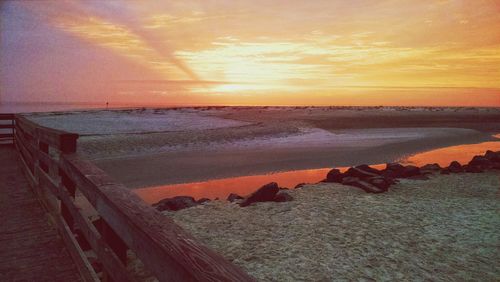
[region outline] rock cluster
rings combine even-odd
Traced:
[[[293,200],[292,196],[285,192],[286,188],[279,187],[277,183],[272,182],[263,186],[247,197],[243,197],[236,194],[232,193],[227,197],[227,201],[232,202],[238,202],[241,207],[245,207],[257,202],[265,202],[269,201],[280,202],[284,202]],[[159,211],[176,211],[198,205],[210,201],[210,199],[205,198],[199,199],[197,202],[193,197],[187,196],[178,196],[164,199],[152,205]]]
[[[396,182],[398,178],[404,178],[418,180],[424,180],[428,179],[427,175],[435,173],[445,174],[466,172],[471,173],[479,173],[489,169],[500,169],[500,152],[487,151],[485,155],[474,156],[472,160],[467,164],[462,166],[458,161],[452,161],[448,167],[442,168],[437,163],[431,164],[427,164],[421,167],[410,165],[406,166],[398,163],[387,163],[385,170],[378,170],[367,165],[361,165],[349,168],[346,172],[342,173],[339,169],[333,169],[329,171],[326,178],[323,182],[333,182],[355,187],[359,188],[368,193],[382,193],[388,191],[389,187]]]
[[[263,186],[253,193],[247,197],[243,199],[244,200],[238,204],[242,207],[245,207],[257,202],[266,202],[270,201],[279,202],[284,202],[293,200],[293,197],[287,193],[280,190],[287,190],[285,189],[281,189],[276,182],[272,182]]]
[[[157,203],[153,204],[153,207],[160,211],[164,211],[166,210],[171,211],[175,211],[195,206],[206,202],[210,200],[206,198],[202,198],[197,201],[192,197],[188,196],[175,196],[177,197],[167,198],[163,199]]]
[[[427,164],[421,167],[410,165],[403,165],[399,163],[387,163],[385,169],[379,170],[371,167],[365,164],[349,168],[347,171],[343,172],[335,168],[329,171],[324,182],[330,182],[339,183],[361,189],[368,193],[382,193],[386,191],[401,178],[420,180],[424,180],[428,179],[428,175],[436,173],[446,174],[455,173],[479,173],[489,169],[495,169],[500,170],[500,151],[494,152],[489,150],[483,155],[474,156],[471,161],[464,165],[456,161],[451,162],[449,166],[443,168],[437,163],[431,164]],[[227,201],[233,202],[237,202],[241,207],[245,207],[257,202],[284,202],[293,200],[293,197],[284,191],[289,189],[279,187],[277,183],[272,182],[263,186],[249,196],[245,197],[232,193],[227,197]],[[163,199],[152,206],[161,211],[167,210],[174,211],[198,205],[211,200],[204,198],[197,201],[192,197],[188,196],[175,196],[177,197]],[[306,183],[300,183],[295,188],[302,188]]]

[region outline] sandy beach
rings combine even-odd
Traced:
[[[392,186],[389,192],[381,194],[368,194],[359,189],[332,183],[310,185],[288,192],[295,198],[292,202],[276,203],[260,203],[244,208],[226,201],[213,201],[191,208],[175,212],[164,212],[200,240],[246,270],[260,281],[329,281],[333,280],[398,281],[497,281],[500,276],[500,200],[500,174],[495,171],[481,174],[459,174],[434,176],[428,181],[402,180],[399,184]]]
[[[390,162],[411,154],[440,147],[494,140],[492,134],[500,132],[500,110],[496,108],[418,108],[396,107],[201,107],[195,108],[160,109],[136,109],[105,111],[77,111],[62,113],[33,114],[30,118],[43,125],[82,134],[79,140],[79,151],[116,179],[132,189],[158,185],[199,181],[210,179],[303,169],[356,165],[362,163],[372,164]]]

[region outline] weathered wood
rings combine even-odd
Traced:
[[[7,114],[1,113],[0,116],[0,120],[11,120],[15,118],[15,114]]]
[[[137,255],[147,268],[151,270],[160,281],[255,281],[253,278],[215,252],[200,244],[190,235],[174,222],[143,202],[138,196],[132,193],[122,185],[115,183],[102,171],[89,162],[80,158],[75,154],[61,156],[61,167],[75,182],[81,191],[94,206],[101,216],[109,225]]]
[[[56,221],[63,239],[72,258],[80,274],[82,279],[87,282],[97,282],[101,280],[98,277],[93,268],[87,259],[85,259],[85,254],[78,244],[69,228],[63,220],[58,217]]]
[[[12,138],[15,136],[11,133],[2,133],[1,135],[0,133],[0,138]]]
[[[50,145],[52,147],[61,151],[65,153],[69,153],[76,152],[76,141],[80,135],[41,126],[29,120],[25,117],[17,115],[16,118],[16,125],[29,133],[34,136],[39,140]]]
[[[79,231],[97,255],[107,274],[115,281],[131,281],[132,279],[125,268],[127,247],[133,250],[146,267],[155,274],[160,281],[255,281],[253,278],[215,252],[202,245],[170,219],[143,202],[138,196],[132,193],[122,185],[115,182],[102,171],[76,154],[67,154],[75,152],[77,135],[40,126],[22,116],[16,116],[16,137],[18,150],[21,152],[23,163],[32,163],[31,171],[34,171],[33,185],[60,200],[60,208],[47,205],[47,209],[52,211],[55,221],[68,244],[74,244],[73,227]],[[73,200],[77,187],[95,208],[102,220],[99,233],[96,228],[81,212]],[[54,148],[61,152],[57,160],[49,155],[49,147]],[[52,168],[59,168],[60,184],[55,184],[59,179]],[[77,248],[76,254],[81,255],[81,248]],[[41,198],[50,198],[49,195],[40,195]]]
[[[14,124],[0,124],[0,129],[12,129],[16,126]]]
[[[0,281],[80,281],[80,276],[64,243],[55,228],[48,223],[46,214],[36,197],[31,190],[25,174],[30,172],[25,169],[17,151],[11,146],[0,146],[0,164],[2,164],[0,171],[0,216],[1,220],[0,231]]]
[[[64,187],[58,186],[51,181],[49,176],[42,171],[39,172],[40,185],[48,188],[56,195],[60,198],[65,207],[67,207],[69,213],[84,236],[98,256],[104,267],[113,273],[110,275],[117,281],[133,281],[129,276],[125,268],[121,263],[119,258],[112,252],[110,247],[105,244],[100,234],[91,222],[83,216],[79,208],[75,204],[73,199],[65,189]],[[72,229],[67,226],[68,230]],[[81,259],[86,260],[83,256]]]
[[[127,252],[128,248],[121,238],[114,231],[102,218],[97,219],[99,220],[94,221],[94,224],[104,239],[104,241],[108,244],[118,257],[124,265],[127,265]]]
[[[32,155],[31,154],[26,148],[26,146],[24,142],[16,142],[16,146],[26,166],[31,173],[34,178],[34,174],[35,170],[34,171],[35,160],[34,160]]]

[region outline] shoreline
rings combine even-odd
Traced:
[[[163,185],[184,183],[232,177],[245,176],[286,171],[342,166],[350,166],[363,163],[370,164],[393,162],[411,154],[449,146],[499,140],[488,134],[477,132],[473,134],[466,134],[457,139],[457,135],[451,134],[446,136],[432,137],[404,141],[363,148],[318,146],[312,148],[296,147],[276,149],[259,148],[216,151],[186,151],[134,156],[127,156],[101,160],[94,160],[95,164],[116,179],[132,189]]]

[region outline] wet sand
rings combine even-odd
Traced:
[[[168,184],[201,181],[211,179],[260,174],[271,172],[353,165],[364,163],[373,164],[393,161],[414,153],[447,146],[488,141],[493,139],[490,135],[500,132],[500,109],[492,108],[415,108],[393,107],[360,108],[355,107],[208,107],[202,108],[128,110],[118,111],[88,111],[82,112],[35,115],[31,117],[44,125],[80,133],[79,151],[120,182],[131,188],[138,188]],[[83,119],[86,127],[80,126]]]
[[[260,203],[244,208],[226,201],[212,201],[203,205],[175,212],[163,212],[200,240],[243,268],[260,281],[329,281],[333,280],[404,281],[426,280],[439,281],[498,281],[500,273],[500,175],[497,171],[479,174],[438,175],[426,181],[403,180],[384,194],[368,194],[358,189],[337,184],[327,183],[306,186],[289,192],[296,200],[283,203]]]

